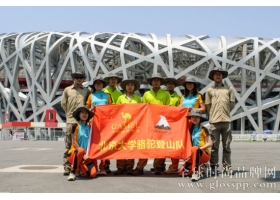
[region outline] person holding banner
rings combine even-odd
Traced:
[[[181,85],[179,81],[178,81],[174,78],[165,78],[166,88],[170,95],[170,105],[173,106],[179,106],[180,104],[180,97],[174,89],[180,85]],[[176,169],[171,167],[173,166],[171,165],[170,165],[168,170],[166,170],[163,172],[168,174],[173,173],[177,173],[178,171],[178,165]],[[163,168],[165,168],[165,164],[164,163]],[[179,164],[179,159],[178,162]],[[173,160],[172,158],[171,160]]]
[[[142,99],[143,103],[147,103],[165,105],[170,105],[170,93],[162,89],[161,88],[160,86],[165,84],[165,80],[164,79],[159,72],[155,74],[152,74],[151,78],[148,78],[147,81],[152,87],[149,91],[145,92]],[[163,171],[162,167],[163,167],[165,162],[165,158],[155,158],[154,161],[153,165],[154,169],[154,174],[157,175],[161,175],[161,171]],[[143,169],[147,163],[148,159],[145,160],[145,162],[143,158],[143,162],[138,165],[137,163],[137,166],[133,173],[134,175],[138,175],[143,174]]]
[[[187,118],[188,118],[188,121],[190,129],[192,146],[191,151],[191,157],[184,163],[179,171],[179,175],[182,175],[182,173],[186,173],[187,176],[191,176],[191,180],[194,181],[198,181],[200,178],[199,168],[201,164],[206,163],[210,160],[210,152],[209,147],[212,147],[212,141],[209,132],[207,128],[201,125],[202,120],[206,119],[202,116],[201,110],[197,109],[192,109],[190,113]]]
[[[199,83],[197,83],[195,79],[191,77],[187,77],[183,83],[182,82],[182,87],[183,85],[185,91],[184,94],[186,95],[182,95],[180,101],[180,106],[189,108],[191,112],[192,109],[197,109],[201,111],[203,114],[206,111],[205,106],[202,95],[199,93],[198,92]],[[171,159],[172,163],[169,167],[169,169],[164,172],[167,173],[169,174],[172,173],[178,173],[179,159]]]
[[[166,87],[166,88],[170,95],[170,105],[173,106],[179,106],[180,104],[180,96],[176,93],[178,92],[174,91],[175,88],[181,85],[179,81],[178,81],[174,78],[167,78],[165,79]]]
[[[117,88],[117,84],[119,84],[122,80],[123,79],[116,74],[114,73],[109,73],[109,75],[103,79],[108,83],[109,83],[107,87],[103,89],[104,92],[110,95],[111,95],[112,100],[112,104],[116,104],[117,100],[122,94]],[[110,160],[106,160],[105,167],[106,173],[111,173],[110,166]]]
[[[91,95],[89,95],[87,99],[86,104],[91,111],[94,111],[94,106],[110,104],[112,104],[112,101],[111,96],[103,91],[102,91],[105,86],[106,88],[107,83],[105,82],[101,76],[100,76],[93,79],[93,84],[89,87],[91,87],[93,91]]]
[[[137,80],[131,79],[126,79],[121,82],[121,88],[123,89],[124,93],[124,94],[119,97],[116,103],[117,104],[130,104],[141,103],[141,99],[137,94],[136,96],[135,91],[139,90],[140,86],[140,84]],[[124,174],[125,170],[127,175],[133,175],[134,159],[120,159],[122,160],[117,160],[117,171],[113,174],[115,175],[119,175]],[[140,164],[142,162],[141,159],[139,160]]]
[[[103,91],[102,90],[107,84],[103,79],[101,76],[99,76],[93,79],[93,84],[89,87],[91,87],[93,91],[91,95],[89,95],[86,104],[87,106],[93,113],[95,105],[96,106],[103,105],[112,104],[111,96]],[[96,168],[99,176],[100,175],[106,175],[105,166],[105,160],[101,160],[99,166],[99,171],[98,172],[97,161],[96,162]]]
[[[93,117],[94,114],[86,107],[88,106],[79,106],[73,113],[73,117],[76,119],[77,123],[73,124],[72,127],[71,132],[72,144],[70,149],[68,152],[68,157],[67,159],[70,164],[71,162],[71,171],[68,178],[68,181],[73,181],[77,178],[75,174],[79,173],[79,166],[81,166],[84,162],[93,163],[95,163],[85,154],[88,147],[88,145],[90,134],[90,127],[88,124],[89,120]],[[94,169],[93,176],[97,175],[96,174],[96,169]],[[78,154],[78,159],[77,157],[76,159],[74,154]],[[78,160],[81,162],[77,163],[77,161]],[[82,153],[78,153],[79,150]]]
[[[108,76],[104,78],[104,81],[108,83],[108,86],[102,90],[104,91],[104,92],[111,95],[112,100],[112,104],[116,104],[117,101],[120,95],[121,97],[122,93],[117,89],[117,84],[119,84],[122,80],[122,78],[118,76],[119,75],[113,73],[109,73],[109,75]]]
[[[200,113],[205,113],[206,111],[206,109],[203,97],[202,96],[198,91],[198,88],[200,84],[193,78],[188,76],[182,84],[185,90],[185,95],[182,95],[180,102],[180,104],[182,107],[186,107],[191,109],[196,108],[194,109],[198,109],[202,112]]]
[[[63,156],[63,162],[64,170],[63,175],[67,176],[68,174],[69,176],[71,166],[67,159],[69,149],[71,148],[71,132],[72,124],[75,124],[76,122],[75,118],[73,117],[73,113],[76,109],[78,107],[85,104],[87,98],[90,93],[90,90],[82,85],[86,77],[85,73],[79,70],[78,70],[70,75],[72,76],[72,77],[74,81],[73,85],[66,87],[63,92],[61,99],[61,106],[65,112],[66,116],[66,132],[64,138],[65,146],[65,150]]]

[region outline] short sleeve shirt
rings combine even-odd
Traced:
[[[208,129],[200,125],[199,127],[199,125],[195,125],[192,130],[191,137],[192,135],[192,142],[193,146],[196,146],[200,147],[204,146],[206,143],[206,138],[209,134],[209,133]],[[209,149],[205,149],[205,150],[209,155],[210,153]]]
[[[160,88],[157,92],[156,94],[153,89],[150,90],[144,93],[143,98],[143,103],[149,103],[163,105],[170,105],[170,96],[169,92],[165,91]]]
[[[90,108],[91,105],[96,105],[94,106],[103,105],[109,104],[111,103],[110,98],[110,96],[104,92],[102,91],[96,91],[90,95],[89,96],[87,100],[86,105]]]
[[[196,146],[201,147],[205,145],[206,143],[206,139],[208,135],[209,137],[209,133],[208,129],[200,124],[196,125],[192,124],[191,120],[189,118],[188,123],[189,127],[191,127],[190,133],[191,135],[192,146]],[[203,150],[209,154],[210,154],[210,150],[207,148]]]
[[[128,98],[126,94],[124,94],[120,96],[117,101],[116,104],[124,104],[137,103],[141,103],[141,99],[138,95],[134,94],[132,95],[131,99]]]
[[[112,88],[108,86],[109,87],[107,87],[102,90],[106,93],[110,94],[112,98],[112,102],[113,100],[112,104],[116,104],[117,100],[122,94],[117,88],[113,90],[113,88]]]
[[[180,96],[174,91],[170,96],[170,105],[173,106],[179,106],[180,102]]]
[[[77,125],[75,130],[73,134],[76,135],[76,139],[79,146],[80,147],[81,147],[85,150],[87,150],[88,146],[89,139],[90,135],[90,126],[86,125],[79,121],[79,122],[76,123],[79,125]],[[68,152],[69,154],[72,153],[75,149],[73,144],[72,143],[70,150]]]
[[[182,107],[193,108],[199,108],[200,106],[203,102],[203,100],[201,94],[197,93],[199,94],[194,95],[182,96],[181,98],[180,105],[182,105]]]

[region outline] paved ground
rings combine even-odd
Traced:
[[[0,193],[99,193],[280,193],[280,157],[279,159],[280,142],[232,142],[232,161],[235,174],[232,176],[222,176],[221,174],[217,177],[205,177],[194,184],[189,178],[183,178],[177,175],[167,175],[155,176],[150,170],[153,160],[150,159],[145,169],[145,175],[136,177],[123,175],[119,176],[109,175],[93,179],[89,179],[82,177],[73,182],[67,181],[67,177],[62,175],[62,154],[64,147],[64,142],[56,141],[0,141]],[[111,170],[116,171],[116,165],[115,160],[111,160]],[[170,159],[167,159],[167,165],[170,165]],[[32,169],[23,169],[27,167]]]

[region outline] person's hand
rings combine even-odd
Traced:
[[[93,112],[94,111],[94,107],[96,106],[92,105],[90,110]]]
[[[85,160],[89,159],[90,158],[86,155],[84,155],[83,158]]]
[[[187,116],[189,116],[191,112],[192,108],[188,108],[188,112]]]

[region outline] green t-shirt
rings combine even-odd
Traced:
[[[117,88],[113,90],[114,89],[109,86],[105,88],[102,90],[106,93],[111,95],[112,100],[112,104],[116,104],[117,100],[122,94]]]
[[[141,99],[138,95],[134,94],[133,94],[131,99],[128,98],[126,94],[124,94],[120,96],[117,101],[116,104],[121,104],[136,103],[141,103]]]
[[[170,96],[169,92],[165,91],[160,88],[157,92],[156,94],[152,88],[151,90],[144,93],[143,98],[143,103],[148,103],[164,105],[170,105]]]
[[[180,104],[180,96],[174,91],[172,95],[170,95],[171,99],[170,97],[170,104],[168,105],[175,106],[179,106]]]

